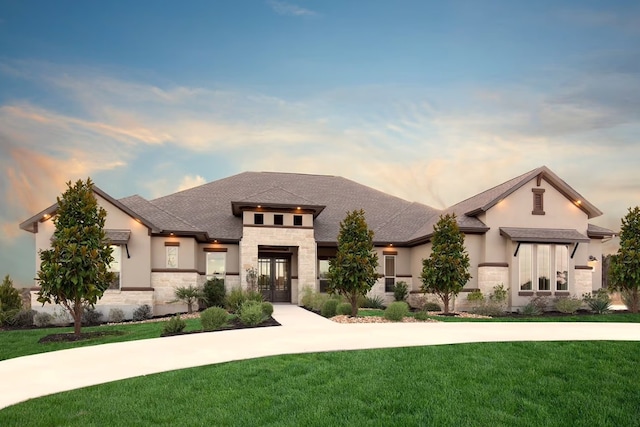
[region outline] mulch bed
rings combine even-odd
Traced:
[[[106,336],[113,336],[124,335],[126,332],[118,331],[94,331],[90,332],[84,332],[77,336],[72,333],[51,334],[41,338],[38,342],[39,343],[68,342],[72,342],[98,338]]]
[[[280,326],[282,325],[273,318],[274,317],[269,317],[268,319],[259,324],[255,326],[249,326],[243,323],[237,318],[232,319],[228,324],[219,330],[213,331],[206,331],[200,330],[184,332],[168,334],[161,334],[162,337],[182,335],[202,333],[218,332],[223,331],[242,329],[258,328],[265,327]]]

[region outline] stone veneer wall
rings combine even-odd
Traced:
[[[299,304],[302,296],[302,290],[306,285],[315,289],[316,279],[317,248],[313,229],[309,228],[267,227],[244,227],[242,240],[240,242],[240,282],[243,288],[247,286],[246,277],[246,270],[251,267],[258,268],[258,250],[260,245],[298,247],[298,258],[297,262],[298,270],[298,284],[294,287],[292,282],[292,302]]]
[[[371,289],[366,295],[368,297],[379,297],[383,300],[386,305],[394,301],[394,296],[393,292],[385,292],[385,278],[383,277],[378,279]]]
[[[572,295],[580,298],[584,293],[588,293],[592,292],[593,280],[593,276],[594,272],[590,269],[580,269],[576,268],[574,271],[574,284],[573,289],[570,289]]]
[[[477,281],[479,290],[480,290],[486,298],[492,293],[495,286],[502,284],[506,288],[510,288],[509,277],[509,266],[499,266],[491,265],[489,266],[479,266],[478,269]],[[461,292],[455,300],[454,306],[456,311],[467,311],[472,308],[467,299],[468,292]]]
[[[151,272],[151,285],[154,289],[153,296],[153,315],[161,315],[178,312],[184,312],[187,308],[186,304],[180,303],[169,303],[175,300],[175,289],[178,287],[199,286],[201,284],[200,275],[195,272]]]

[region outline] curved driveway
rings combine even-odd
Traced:
[[[293,305],[276,305],[273,317],[281,323],[281,327],[260,328],[188,335],[100,345],[52,352],[0,361],[0,409],[31,398],[88,386],[138,376],[191,367],[273,355],[328,351],[432,345],[475,342],[525,341],[613,340],[640,341],[640,323],[522,323],[518,322],[504,323],[465,322],[457,323],[405,323],[337,324]]]

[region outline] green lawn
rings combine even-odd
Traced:
[[[550,316],[516,317],[498,317],[487,319],[462,318],[447,316],[431,316],[431,318],[437,320],[445,322],[591,322],[636,323],[640,323],[640,313],[628,313],[612,313],[596,315]],[[376,316],[383,317],[384,310],[373,309],[359,309],[359,316]],[[414,312],[409,314],[413,316]]]
[[[56,333],[67,333],[72,332],[73,328],[56,328],[4,331],[0,331],[0,360],[51,351],[108,343],[120,342],[159,337],[162,331],[162,322],[155,323],[113,325],[109,326],[84,327],[82,332],[99,330],[124,332],[122,335],[114,335],[75,342],[39,344],[38,340],[44,336]],[[580,321],[595,322],[623,322],[636,323],[640,322],[640,314],[621,313],[591,316],[543,317],[521,318],[511,318],[505,317],[490,319],[475,319],[448,317],[434,317],[434,319],[446,322],[533,322],[541,321],[572,322]],[[187,326],[185,331],[193,331],[202,329],[199,319],[186,319]],[[383,310],[366,310],[359,311],[360,316],[382,316]]]
[[[149,338],[159,338],[162,332],[163,323],[159,322],[152,323],[115,325],[107,326],[83,327],[81,332],[98,331],[119,331],[125,333],[121,335],[113,335],[75,342],[38,344],[38,340],[43,337],[52,334],[73,332],[73,328],[54,328],[6,331],[0,331],[0,360],[33,354],[92,345],[137,340]],[[199,319],[186,319],[187,326],[185,331],[200,330],[201,326]]]
[[[203,425],[261,425],[322,426],[343,425],[400,426],[423,425],[454,426],[637,426],[640,415],[640,342],[518,342],[473,344],[291,355],[213,365],[141,377],[44,397],[0,410],[0,425],[4,426]]]

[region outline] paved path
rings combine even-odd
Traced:
[[[0,408],[32,398],[87,386],[143,375],[184,368],[273,355],[326,351],[431,345],[474,342],[596,340],[611,340],[640,341],[640,324],[614,323],[479,323],[415,323],[337,324],[293,305],[275,305],[274,317],[281,323],[281,327],[260,328],[188,335],[100,345],[52,352],[0,361]]]

